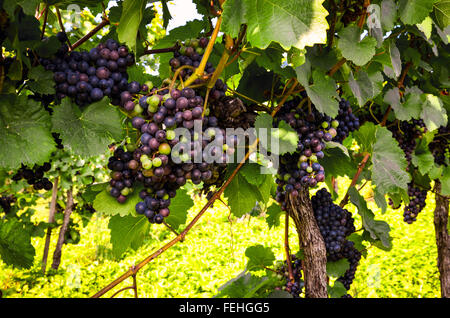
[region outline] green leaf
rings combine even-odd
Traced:
[[[342,150],[336,147],[334,148],[330,148],[326,147],[324,151],[324,158],[320,159],[320,163],[324,168],[327,175],[338,176],[342,176],[353,175],[356,171],[356,167],[354,163],[350,159]]]
[[[146,217],[142,216],[137,217],[129,215],[123,217],[116,215],[110,218],[108,225],[108,227],[111,231],[111,236],[112,250],[115,257],[118,258],[129,248],[136,249],[144,243],[144,239],[148,234],[150,227],[150,223]]]
[[[406,24],[414,25],[419,23],[423,21],[429,14],[433,9],[433,5],[436,0],[417,0],[413,1],[405,0],[399,0],[399,9],[400,19]]]
[[[103,182],[105,183],[100,183],[91,185],[86,187],[84,191],[83,191],[81,195],[84,200],[89,203],[93,203],[97,195],[101,192],[105,190],[108,184],[108,182]]]
[[[317,70],[314,70],[312,74],[313,80],[313,84],[305,87],[308,95],[314,105],[319,112],[324,113],[332,117],[336,117],[338,113],[339,107],[339,102],[335,99],[339,97],[336,91],[336,84],[333,78],[330,77],[324,73]]]
[[[259,187],[260,186],[265,182],[265,179],[266,175],[262,174],[261,173],[261,167],[263,167],[258,164],[254,163],[247,163],[242,166],[242,167],[239,172],[243,175],[248,182],[254,185]]]
[[[375,49],[377,42],[375,38],[368,36],[361,40],[360,39],[360,29],[356,26],[348,26],[339,33],[339,38],[338,47],[341,51],[343,56],[344,57],[359,66],[364,65],[371,60],[375,53]]]
[[[55,83],[53,79],[53,72],[45,70],[43,66],[39,65],[39,66],[32,68],[29,73],[29,77],[32,81],[27,82],[27,84],[30,88],[33,91],[41,94],[45,94],[49,95],[51,94],[55,94]]]
[[[240,80],[236,91],[259,102],[263,102],[269,98],[265,93],[270,92],[272,88],[272,84],[276,75],[272,72],[268,72],[265,68],[258,66],[257,62],[252,62],[245,70]]]
[[[35,250],[31,242],[31,236],[29,232],[25,230],[23,224],[15,219],[8,219],[10,220],[0,222],[0,256],[5,264],[20,268],[30,268],[33,264],[35,254]]]
[[[276,149],[275,145],[271,144],[269,149],[273,154],[282,155],[286,153],[292,153],[296,151],[298,145],[299,137],[296,131],[288,124],[283,120],[281,120],[278,126],[278,129],[273,131],[272,135],[278,142],[278,149]]]
[[[266,267],[272,266],[275,260],[275,256],[270,247],[265,247],[262,245],[254,245],[256,246],[251,246],[246,249],[245,254],[248,259],[247,268],[250,271],[256,271],[264,269]]]
[[[266,222],[268,225],[270,230],[273,227],[278,227],[280,224],[280,215],[284,215],[284,211],[282,211],[280,206],[279,205],[274,203],[267,209],[266,214]]]
[[[344,258],[334,262],[327,262],[326,267],[327,274],[331,277],[336,278],[343,276],[348,269],[350,268],[350,264],[348,260]]]
[[[432,168],[434,165],[434,157],[430,151],[428,145],[433,140],[435,133],[433,132],[427,132],[419,141],[413,153],[411,162],[418,168],[419,172],[423,175],[427,174]]]
[[[390,104],[395,113],[397,119],[402,120],[409,120],[413,118],[419,118],[422,109],[421,105],[423,104],[421,97],[422,91],[416,86],[406,89],[405,94],[405,99],[403,104],[399,103],[401,99],[397,98],[399,94],[398,88],[394,88],[388,91],[385,96],[385,102]],[[387,96],[390,95],[390,97]]]
[[[289,50],[292,46],[302,50],[306,46],[312,46],[317,43],[325,43],[328,24],[326,20],[328,13],[322,5],[323,0],[287,0],[283,1],[265,0],[248,0],[246,1],[234,0],[225,1],[223,13],[224,17],[222,30],[233,37],[237,37],[240,29],[241,24],[247,24],[247,39],[254,46],[261,48],[266,48],[273,41],[278,42],[285,50]]]
[[[186,223],[188,210],[192,208],[194,204],[191,196],[186,193],[188,192],[184,189],[178,189],[175,197],[170,199],[171,203],[169,208],[170,210],[170,215],[166,218],[166,222],[173,228],[177,229],[178,228]]]
[[[139,196],[139,193],[142,189],[142,187],[137,187],[139,188],[134,189],[133,193],[128,196],[126,202],[122,204],[118,203],[116,198],[112,197],[105,189],[97,195],[93,203],[93,207],[98,213],[110,216],[121,215],[119,216],[136,215],[135,211],[135,207],[138,202],[142,201]]]
[[[62,104],[55,107],[52,119],[53,130],[60,134],[64,145],[72,150],[74,154],[84,157],[89,157],[102,154],[107,150],[107,147],[112,141],[121,139],[123,135],[121,120],[119,113],[116,108],[110,105],[106,96],[103,100],[92,104],[82,111],[67,98],[63,99]]]
[[[353,187],[349,189],[350,201],[358,208],[358,212],[362,219],[362,224],[364,228],[370,233],[371,238],[376,240],[380,240],[382,244],[385,248],[392,248],[392,239],[389,234],[390,230],[390,226],[384,221],[376,220],[374,219],[375,215],[372,211],[368,209],[365,198],[361,196],[357,190]]]
[[[345,295],[347,294],[347,290],[343,284],[339,281],[335,281],[333,287],[328,286],[328,294],[329,294],[331,298],[340,298]]]
[[[450,166],[447,166],[444,170],[442,176],[440,180],[442,185],[441,192],[442,195],[449,196],[450,194]]]
[[[450,1],[448,0],[442,0],[435,3],[434,3],[432,15],[433,19],[442,30],[449,26],[450,24]]]
[[[122,13],[119,24],[117,30],[118,38],[120,42],[124,42],[131,48],[135,51],[137,34],[143,16],[143,12],[147,1],[145,0],[123,0],[123,6]]]
[[[28,165],[41,164],[45,162],[50,158],[50,154],[56,149],[50,130],[50,117],[43,107],[37,102],[28,98],[23,95],[19,96],[13,95],[2,95],[0,98],[0,149],[2,149],[2,154],[0,157],[0,166],[9,169],[16,169],[20,167],[21,163]]]
[[[395,22],[397,18],[397,7],[396,3],[392,0],[383,0],[381,4],[381,24],[384,31],[391,31],[394,27]]]
[[[251,211],[255,205],[258,199],[256,192],[257,192],[257,188],[249,183],[246,179],[242,174],[238,172],[236,176],[225,190],[224,194],[228,199],[228,203],[231,209],[231,211],[236,217],[240,217],[247,213]]]
[[[366,102],[374,97],[380,93],[378,84],[383,82],[383,78],[380,72],[378,72],[370,76],[364,71],[360,71],[355,74],[357,79],[355,79],[352,72],[350,72],[349,79],[349,85],[354,95],[358,102],[359,106],[363,106]]]
[[[352,133],[354,134],[353,135],[358,144],[361,148],[362,152],[365,152],[372,153],[373,146],[376,140],[375,135],[377,128],[374,123],[368,122],[367,122],[356,131]]]
[[[443,108],[443,104],[439,97],[431,94],[423,94],[421,97],[423,101],[422,107],[422,111],[420,116],[423,120],[428,130],[431,131],[438,129],[441,126],[446,126],[448,118],[445,109]]]
[[[8,14],[9,16],[13,17],[14,15],[14,11],[17,5],[21,7],[22,7],[24,13],[28,15],[35,15],[36,8],[37,6],[40,2],[40,0],[4,0],[3,3],[3,7]]]
[[[378,189],[380,193],[384,194],[390,192],[397,192],[399,188],[406,190],[408,182],[410,182],[410,175],[406,172],[407,162],[404,156],[404,152],[400,148],[396,140],[392,138],[392,133],[384,127],[377,127],[376,134],[375,132],[376,141],[373,147],[372,161],[373,165],[372,170],[372,179],[374,184]]]
[[[431,18],[430,17],[426,17],[420,24],[417,24],[418,29],[423,32],[427,40],[431,37],[432,29],[432,24],[433,22]]]
[[[239,275],[218,288],[219,292],[215,297],[245,298],[251,298],[263,288],[271,283],[271,280],[267,277],[263,276],[261,277],[252,275],[251,273],[246,273],[244,272]]]

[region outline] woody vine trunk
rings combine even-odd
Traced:
[[[450,237],[448,229],[449,205],[449,198],[440,195],[441,189],[441,184],[439,180],[435,180],[436,204],[434,214],[434,220],[438,258],[437,263],[440,274],[441,292],[441,296],[444,298],[450,298]]]
[[[308,189],[300,189],[296,197],[289,195],[287,199],[287,211],[294,221],[299,238],[300,247],[304,253],[303,267],[305,283],[305,296],[308,298],[327,298],[327,292],[326,253],[326,247],[315,219],[309,195]]]

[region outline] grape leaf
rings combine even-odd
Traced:
[[[188,210],[194,205],[194,203],[190,195],[188,195],[186,189],[178,189],[175,197],[170,199],[171,203],[169,208],[170,210],[170,215],[166,218],[166,222],[172,227],[176,229],[180,227],[180,225],[184,225],[186,223]]]
[[[266,276],[255,276],[250,273],[245,274],[243,271],[241,274],[226,283],[218,288],[219,292],[215,297],[245,298],[251,298],[256,294],[264,287],[273,281]]]
[[[265,182],[265,175],[261,173],[261,167],[259,164],[253,163],[245,163],[240,170],[240,173],[245,177],[248,182],[254,185],[259,187],[260,186]]]
[[[360,71],[355,74],[357,79],[355,79],[352,72],[350,72],[349,79],[349,85],[352,91],[358,102],[359,106],[363,106],[367,101],[375,97],[380,92],[378,86],[379,83],[382,83],[383,79],[382,75],[378,72],[370,76],[364,71]]]
[[[8,219],[10,220],[0,222],[0,255],[4,263],[20,268],[30,268],[33,264],[35,254],[35,250],[31,242],[31,236],[29,232],[25,230],[22,223],[15,219]]]
[[[374,219],[375,215],[372,211],[368,209],[365,198],[361,196],[357,190],[353,187],[349,189],[350,201],[357,207],[358,213],[362,219],[362,224],[364,228],[370,233],[371,238],[376,240],[380,240],[383,246],[388,249],[392,247],[392,239],[389,234],[390,230],[390,226],[384,221],[376,220]]]
[[[417,144],[413,154],[412,153],[412,158],[411,162],[416,166],[421,174],[424,175],[430,171],[434,165],[434,157],[431,153],[429,149],[428,144],[433,140],[435,133],[433,132],[426,132],[422,137]]]
[[[343,276],[348,269],[350,268],[350,264],[348,260],[344,258],[337,261],[331,262],[332,261],[327,262],[326,267],[327,274],[331,277],[336,278]]]
[[[121,215],[119,216],[136,215],[135,211],[135,207],[138,202],[142,201],[139,196],[139,193],[142,189],[142,187],[137,187],[127,198],[126,202],[122,204],[118,203],[116,198],[112,197],[105,189],[97,195],[93,203],[93,207],[98,213],[110,216]]]
[[[400,19],[406,24],[414,25],[423,21],[433,9],[433,5],[436,0],[417,0],[413,1],[403,0],[399,0],[399,11]]]
[[[42,94],[47,94],[47,95],[56,93],[54,87],[55,83],[53,79],[53,72],[47,71],[40,65],[32,68],[29,73],[29,78],[32,80],[27,82],[27,84],[32,91]]]
[[[115,257],[118,258],[129,248],[137,249],[139,247],[144,243],[144,239],[148,234],[150,227],[150,223],[145,216],[137,216],[127,215],[123,217],[118,215],[114,215],[109,219],[108,227],[111,231],[111,235],[112,251]]]
[[[360,40],[360,29],[356,26],[349,26],[339,32],[339,37],[338,48],[341,50],[343,57],[353,62],[357,65],[360,66],[364,65],[371,60],[375,53],[375,48],[377,44],[376,39],[370,36],[366,36],[364,39]]]
[[[56,149],[50,130],[50,117],[43,107],[39,103],[24,96],[8,95],[2,95],[0,98],[0,149],[2,149],[2,156],[0,156],[0,166],[10,169],[18,169],[22,163],[26,165],[41,164],[45,162],[50,158],[50,154]]]
[[[434,4],[432,16],[434,21],[436,22],[440,29],[445,29],[449,24],[450,26],[450,4],[448,0],[443,0],[439,1],[434,3]]]
[[[273,227],[278,227],[280,224],[280,216],[284,214],[284,211],[282,211],[280,206],[279,205],[274,203],[267,209],[266,214],[266,222],[268,225],[270,230]]]
[[[274,130],[270,139],[275,138],[270,144],[270,148],[268,150],[272,152],[272,154],[277,154],[282,155],[286,153],[291,153],[296,151],[298,145],[299,137],[296,131],[288,124],[283,120],[281,120],[278,126],[278,129]],[[273,141],[278,140],[278,147],[274,147]]]
[[[421,97],[423,101],[422,108],[421,116],[428,130],[431,131],[435,130],[441,126],[446,126],[448,119],[445,109],[443,108],[443,104],[439,97],[431,94],[423,94]]]
[[[376,134],[375,132],[376,141],[373,147],[372,161],[373,165],[372,170],[372,178],[374,185],[376,185],[380,193],[397,192],[399,188],[407,190],[407,184],[410,180],[410,175],[406,172],[407,162],[403,152],[393,138],[391,132],[384,127],[377,127]]]
[[[340,298],[345,295],[347,294],[347,290],[343,284],[339,281],[335,281],[333,286],[328,286],[328,293],[331,298]]]
[[[112,141],[121,139],[123,135],[121,121],[121,117],[116,108],[109,105],[108,98],[106,97],[102,100],[90,105],[82,111],[67,98],[63,99],[61,105],[56,106],[52,118],[53,130],[61,135],[63,145],[71,149],[74,154],[84,157],[90,157],[104,153],[107,149],[107,147]]]
[[[361,149],[364,152],[372,153],[373,146],[376,140],[375,138],[376,128],[375,124],[370,122],[366,122],[363,126],[360,127],[357,131],[353,132],[353,135]]]
[[[326,20],[328,13],[322,5],[323,0],[287,0],[283,1],[265,0],[248,0],[246,1],[234,0],[225,1],[223,13],[224,17],[222,30],[233,37],[237,37],[240,29],[241,24],[247,24],[247,39],[254,46],[261,48],[265,48],[269,46],[272,41],[278,42],[285,50],[289,50],[292,46],[302,50],[306,46],[312,46],[317,43],[325,43],[328,24]]]
[[[231,209],[231,211],[236,217],[240,217],[247,213],[251,211],[255,205],[258,199],[257,194],[256,196],[257,188],[250,184],[242,174],[238,172],[232,181],[225,190],[224,194],[228,199],[228,203]]]
[[[394,28],[394,24],[397,18],[397,7],[396,3],[392,0],[383,0],[381,4],[381,24],[384,31],[389,31],[393,29]]]
[[[144,7],[145,9],[146,0],[124,0],[122,5],[123,7],[121,16],[120,21],[117,28],[117,32],[119,41],[125,43],[131,48],[135,49],[136,45],[136,40],[139,26],[143,17]]]
[[[256,246],[251,246],[246,249],[245,254],[248,259],[247,270],[252,271],[256,271],[264,269],[266,267],[272,266],[275,260],[275,256],[272,251],[270,247],[265,247],[262,245],[254,245]]]
[[[313,84],[305,87],[309,98],[319,112],[325,113],[331,117],[336,117],[338,113],[339,107],[338,101],[334,98],[338,97],[336,90],[336,84],[334,79],[323,73],[315,69],[312,74],[313,80]]]

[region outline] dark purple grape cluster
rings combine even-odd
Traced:
[[[136,176],[139,165],[138,161],[134,159],[133,152],[126,151],[122,148],[116,148],[113,156],[109,158],[108,167],[112,172],[111,174],[110,187],[109,191],[112,196],[116,198],[119,203],[125,203],[127,197],[130,193],[132,191]]]
[[[352,282],[362,254],[354,247],[354,243],[345,238],[355,231],[353,215],[338,205],[334,204],[330,193],[324,188],[316,193],[311,199],[312,207],[314,211],[315,218],[322,236],[324,240],[327,252],[327,259],[333,262],[345,258],[350,262],[350,267],[342,277],[338,278],[338,282],[340,280],[348,291]]]
[[[301,102],[301,98],[296,98],[286,103],[277,114],[274,120],[276,127],[283,120],[289,124],[297,133],[299,137],[298,147],[296,153],[281,155],[279,168],[276,181],[278,185],[276,199],[285,209],[285,198],[286,194],[297,195],[300,188],[305,187],[315,187],[319,182],[323,182],[325,178],[324,168],[320,165],[319,160],[324,157],[325,142],[331,141],[337,134],[338,121],[320,113],[312,106],[310,113],[305,113],[302,108],[297,107]]]
[[[282,267],[279,271],[282,273],[286,280],[286,283],[283,289],[291,294],[295,298],[300,298],[300,294],[302,293],[304,286],[304,282],[302,279],[302,268],[301,259],[297,258],[295,254],[290,256],[291,260],[292,272],[294,278],[294,282],[290,281],[288,268],[287,261],[285,260]]]
[[[41,166],[36,165],[31,169],[22,164],[21,168],[17,172],[12,178],[13,181],[17,181],[25,179],[29,185],[33,185],[34,190],[40,190],[44,189],[48,191],[52,189],[53,185],[48,178],[44,177],[45,172],[47,172],[51,169],[51,165],[48,161]]]
[[[423,190],[415,186],[413,181],[408,184],[408,195],[410,200],[409,204],[405,205],[404,210],[403,216],[406,223],[411,224],[415,221],[419,213],[422,211],[426,204],[427,190]]]
[[[11,206],[16,200],[16,198],[12,195],[6,195],[4,196],[0,196],[0,206],[5,213],[9,213]]]
[[[331,258],[334,258],[344,247],[346,241],[346,237],[355,231],[355,228],[353,222],[352,214],[338,205],[334,204],[330,193],[324,188],[316,193],[311,199],[312,206],[314,211],[315,218],[329,254]]]
[[[440,126],[433,140],[429,145],[429,148],[434,157],[434,160],[436,164],[445,166],[446,168],[450,163],[450,141],[449,143],[450,135],[450,130],[449,126]]]
[[[90,104],[101,99],[105,96],[109,97],[114,105],[119,105],[122,91],[129,91],[137,93],[143,88],[136,82],[128,83],[127,67],[132,66],[135,62],[134,54],[130,53],[127,47],[120,44],[113,39],[109,39],[88,51],[73,51],[69,52],[67,45],[64,43],[52,59],[41,58],[40,63],[48,70],[53,71],[56,85],[56,98],[59,100],[67,96],[73,99],[77,104],[81,106]],[[58,38],[61,42],[65,42],[66,36],[59,34]]]
[[[341,99],[339,103],[339,108],[338,115],[335,119],[339,124],[336,129],[337,133],[333,140],[337,142],[342,143],[344,139],[348,137],[349,133],[355,131],[360,127],[360,123],[359,118],[355,116],[352,112],[352,107],[351,109],[350,104],[346,99]]]
[[[419,120],[414,119],[409,122],[403,121],[397,126],[393,126],[391,129],[394,137],[398,142],[400,147],[404,152],[408,165],[407,170],[409,170],[409,166],[411,162],[412,156],[417,144],[416,139],[421,137],[426,132],[426,128],[423,120],[419,119]]]
[[[349,261],[349,269],[345,272],[343,276],[336,280],[341,282],[348,291],[355,277],[356,271],[359,264],[361,258],[361,254],[354,246],[354,242],[350,241],[346,241],[341,252],[336,255],[335,261],[340,259],[345,258]]]

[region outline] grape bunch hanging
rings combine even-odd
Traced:
[[[315,218],[322,236],[324,240],[326,248],[328,260],[334,262],[339,260],[345,258],[349,261],[350,266],[343,276],[338,278],[348,291],[354,279],[357,267],[361,258],[361,254],[354,246],[352,241],[347,240],[347,237],[355,231],[354,220],[350,212],[333,203],[331,195],[324,187],[316,193],[311,199],[312,206]]]
[[[51,181],[50,182],[48,178],[44,177],[45,172],[47,172],[51,169],[51,165],[48,161],[41,166],[35,165],[31,168],[30,168],[22,164],[21,168],[17,172],[12,178],[13,181],[19,181],[25,179],[29,185],[32,185],[35,190],[40,190],[44,189],[48,191],[52,189],[53,185]]]
[[[121,45],[113,39],[109,39],[93,48],[89,51],[73,51],[69,52],[69,47],[63,42],[67,41],[67,37],[64,33],[60,32],[57,36],[62,45],[53,58],[40,58],[39,62],[45,69],[53,72],[56,85],[56,99],[60,100],[65,97],[69,97],[81,106],[87,105],[100,100],[105,96],[109,97],[114,105],[119,105],[121,93],[127,90],[136,93],[143,88],[136,82],[128,83],[127,67],[134,65],[135,61],[134,55],[130,52],[126,46]]]
[[[315,109],[314,105],[310,105],[306,111],[303,108],[309,101],[304,93],[301,97],[297,97],[285,103],[278,113],[274,121],[276,126],[282,120],[288,123],[297,133],[299,137],[299,141],[296,152],[292,154],[286,154],[280,157],[280,165],[277,176],[277,190],[276,199],[281,205],[284,210],[286,207],[285,198],[287,193],[294,196],[298,195],[298,191],[303,187],[314,187],[320,182],[325,181],[325,174],[324,169],[319,162],[324,156],[324,150],[327,142],[333,141],[337,142],[341,142],[353,131],[359,127],[359,121],[357,117],[353,115],[348,101],[342,99],[339,104],[339,110],[338,115],[335,119],[321,113]]]
[[[219,128],[217,118],[204,111],[204,89],[200,87],[195,89],[187,87],[179,89],[171,86],[158,89],[152,88],[148,93],[140,94],[138,90],[128,90],[121,93],[120,105],[132,118],[132,127],[137,130],[139,137],[136,147],[129,145],[127,149],[117,148],[109,161],[108,168],[112,170],[108,192],[120,203],[126,202],[128,195],[137,184],[141,184],[144,188],[139,194],[141,201],[135,207],[137,213],[146,216],[151,223],[161,223],[170,213],[170,199],[175,197],[176,191],[190,179],[195,185],[200,183],[211,184],[218,180],[222,170],[225,169],[228,156],[232,154],[235,139],[228,141],[224,129]],[[200,39],[195,50],[191,45],[174,54],[174,59],[181,60],[179,64],[171,60],[172,69],[176,72],[178,68],[200,59],[199,48],[206,46],[207,41]],[[213,95],[219,99],[225,95],[225,86],[222,81],[217,81]],[[192,73],[189,67],[177,73],[186,80]],[[177,136],[174,129],[184,127],[188,132],[188,136]],[[205,76],[215,70],[207,65]],[[194,129],[196,121],[202,125],[200,131]],[[206,161],[208,155],[216,158],[215,162]],[[198,42],[190,41],[192,46]]]
[[[288,292],[295,298],[300,298],[300,294],[302,293],[304,286],[304,282],[302,279],[302,267],[301,260],[295,255],[290,255],[292,271],[292,276],[293,274],[294,282],[290,281],[289,274],[288,265],[286,259],[282,264],[282,266],[276,271],[281,273],[286,281],[285,285],[282,289]],[[274,290],[281,290],[281,288],[277,288]]]

